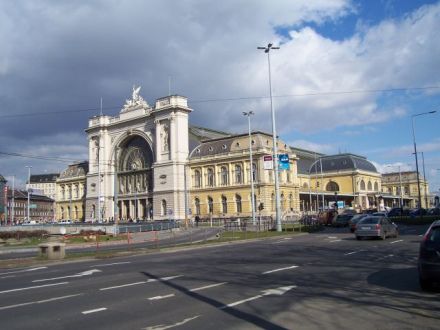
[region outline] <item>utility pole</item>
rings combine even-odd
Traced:
[[[256,223],[255,213],[254,182],[253,167],[252,146],[251,129],[251,125],[250,116],[255,114],[252,110],[247,112],[243,112],[243,116],[244,115],[248,117],[248,124],[249,144],[250,163],[250,167],[249,174],[250,172],[251,190],[251,199],[252,219],[252,223],[255,227]]]
[[[28,177],[27,194],[27,220],[30,221],[30,188],[30,173],[32,166],[26,166],[27,169],[28,167]]]

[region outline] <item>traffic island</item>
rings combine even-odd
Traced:
[[[65,243],[53,242],[49,242],[47,243],[43,243],[38,245],[38,256],[45,259],[52,260],[57,260],[64,259],[65,257]]]

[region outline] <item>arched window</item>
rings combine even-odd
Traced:
[[[257,182],[257,166],[254,162],[252,165],[252,177],[254,182]]]
[[[226,166],[222,166],[221,169],[221,185],[224,186],[228,185],[228,170]]]
[[[374,184],[374,191],[378,191],[379,189],[378,184],[376,181]]]
[[[71,219],[71,215],[72,217],[71,213],[71,209],[69,205],[67,208],[67,213],[68,219]]]
[[[161,203],[161,215],[164,216],[168,213],[166,213],[167,209],[167,205],[166,200],[162,200]]]
[[[361,180],[360,185],[360,190],[367,190],[365,189],[366,187],[364,180]]]
[[[92,212],[91,216],[93,220],[94,219],[96,218],[96,206],[94,205],[92,205]],[[63,217],[64,219],[64,214]]]
[[[274,193],[272,193],[271,198],[271,210],[274,211],[275,211],[275,197]]]
[[[208,196],[208,213],[212,214],[213,212],[213,201],[212,197]]]
[[[236,201],[236,207],[237,213],[241,213],[242,211],[242,200],[241,196],[237,194],[235,197]]]
[[[306,182],[303,183],[303,188],[306,189],[308,189],[308,183]]]
[[[235,183],[238,184],[242,183],[242,167],[239,165],[235,165]]]
[[[74,210],[73,219],[78,219],[78,207],[76,206],[74,206]]]
[[[330,181],[327,183],[326,190],[329,191],[339,191],[339,186],[336,182],[332,181]]]
[[[209,187],[213,187],[214,185],[214,172],[212,168],[208,168],[207,173],[207,184]]]
[[[195,213],[196,215],[200,215],[201,214],[200,211],[200,200],[197,198],[196,197],[194,201],[195,207]]]
[[[224,196],[222,196],[222,213],[226,214],[228,212],[227,207],[227,198]]]
[[[61,219],[64,219],[64,207],[61,207]]]
[[[368,186],[368,191],[372,191],[372,185],[371,181],[368,181],[367,188]]]
[[[292,210],[293,208],[293,195],[294,194],[290,193],[289,198],[289,209]]]
[[[199,170],[195,170],[194,175],[194,185],[196,188],[200,188],[201,186],[201,174]]]
[[[284,211],[285,209],[285,197],[283,192],[280,197],[281,201],[281,211]]]

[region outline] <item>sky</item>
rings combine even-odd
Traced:
[[[158,98],[172,94],[185,95],[191,108],[190,124],[235,133],[247,133],[247,119],[241,112],[253,110],[252,129],[272,133],[267,54],[256,48],[270,43],[281,48],[270,52],[271,75],[276,127],[279,138],[292,146],[329,154],[349,152],[367,157],[382,172],[415,170],[413,129],[418,152],[423,152],[425,171],[431,192],[439,194],[440,184],[440,47],[440,1],[423,0],[225,0],[216,2],[201,0],[143,0],[31,1],[1,0],[0,8],[0,172],[10,183],[14,175],[16,187],[22,185],[27,178],[29,165],[33,174],[60,172],[74,161],[88,160],[86,132],[88,118],[100,114],[100,98],[104,115],[116,116],[131,93],[133,84],[142,87],[140,94],[152,106]],[[413,117],[418,114],[435,110],[439,112]],[[419,156],[420,171],[423,176],[423,164]]]

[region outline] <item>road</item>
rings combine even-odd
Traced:
[[[356,241],[346,228],[330,229],[308,235],[275,238],[255,241],[230,243],[173,252],[100,260],[9,270],[0,270],[0,318],[4,329],[246,329],[438,329],[440,322],[440,292],[422,292],[418,287],[416,264],[420,236],[425,228],[417,227],[404,227],[398,239]]]

